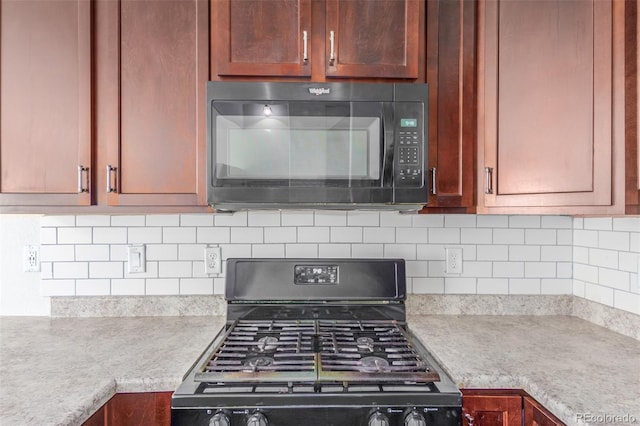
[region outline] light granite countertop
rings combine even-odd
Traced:
[[[179,384],[183,375],[215,336],[224,322],[223,316],[195,317],[87,318],[64,319],[11,317],[0,317],[0,425],[79,425],[117,392],[171,391]],[[459,385],[468,388],[516,388],[525,390],[569,425],[598,424],[626,424],[631,422],[580,422],[577,414],[597,416],[631,416],[640,422],[640,342],[580,319],[566,316],[475,316],[432,315],[410,317],[409,326]]]

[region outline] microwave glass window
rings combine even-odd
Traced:
[[[246,115],[216,115],[217,158],[216,177],[221,178],[243,179],[360,180],[376,180],[380,178],[381,136],[381,117],[353,117]]]

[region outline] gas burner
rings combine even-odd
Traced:
[[[266,367],[270,366],[274,364],[273,358],[267,357],[253,357],[255,358],[250,358],[244,361],[243,365],[247,368],[243,371],[256,371],[260,367]]]
[[[383,358],[375,356],[369,356],[367,357],[363,357],[360,361],[360,366],[361,366],[360,370],[364,372],[380,372],[387,371],[389,366],[389,362]]]
[[[266,352],[275,350],[277,346],[278,340],[276,337],[270,336],[266,336],[259,339],[256,343],[256,348],[257,352]]]
[[[374,341],[372,338],[368,337],[358,337],[356,340],[356,344],[358,348],[358,349],[365,350],[372,352],[374,351]]]

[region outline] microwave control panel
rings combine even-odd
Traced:
[[[423,155],[422,151],[424,146],[422,124],[415,116],[417,111],[411,111],[410,105],[401,104],[404,113],[396,124],[396,142],[395,181],[397,186],[410,187],[420,187],[423,183]]]

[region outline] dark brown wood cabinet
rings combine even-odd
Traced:
[[[91,112],[91,4],[89,0],[29,1],[1,0],[0,5],[0,201],[0,206],[51,205],[88,205],[91,201],[90,193],[83,191],[90,186],[89,175],[92,169]]]
[[[463,394],[463,410],[464,414],[470,416],[466,419],[472,418],[473,422],[467,421],[469,426],[520,426],[522,423],[522,397],[518,395],[480,395],[476,394],[472,395]]]
[[[141,0],[97,0],[96,5],[96,141],[98,149],[97,176],[99,203],[108,205],[187,206],[206,204],[205,184],[206,152],[205,96],[208,77],[208,0],[169,0],[163,1]]]
[[[580,213],[620,213],[624,211],[624,1],[528,1],[483,0],[478,3],[478,163],[477,177],[478,210],[483,212]]]
[[[640,51],[638,47],[640,43],[640,17],[637,0],[625,0],[625,39],[626,53],[625,62],[626,84],[625,102],[626,142],[625,156],[626,162],[626,214],[640,214],[640,108],[638,104],[640,97]]]
[[[566,425],[524,391],[519,389],[463,389],[463,425],[470,426],[563,426]]]
[[[171,423],[171,392],[157,392],[153,393],[118,393],[112,398],[83,424],[85,426],[169,426]]]
[[[476,2],[465,0],[440,0],[427,2],[427,43],[426,79],[429,84],[429,164],[430,180],[428,211],[470,212],[474,210],[475,130],[475,100]]]
[[[214,80],[232,77],[305,77],[318,82],[333,78],[383,78],[424,80],[421,63],[424,59],[424,2],[417,0],[395,0],[382,2],[365,0],[326,0],[322,2],[309,0],[277,0],[266,2],[255,0],[220,0],[212,2],[211,17],[212,26],[211,37],[211,73]]]
[[[565,424],[563,423],[531,397],[525,396],[523,399],[524,426],[560,426]]]

